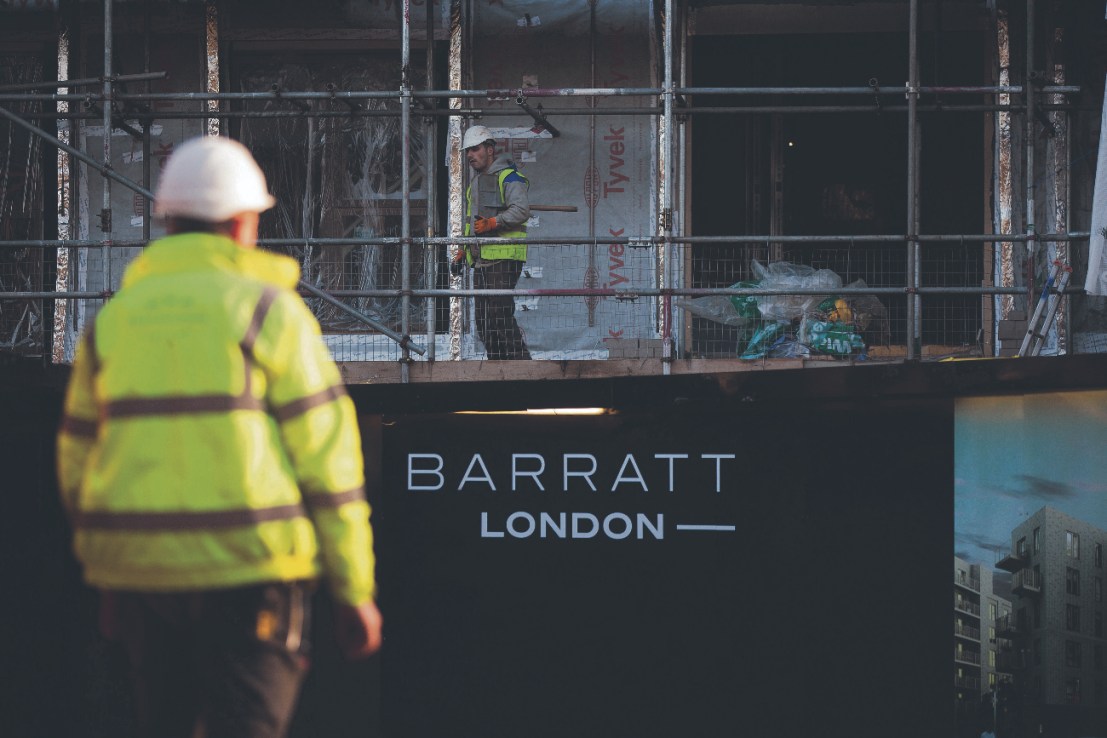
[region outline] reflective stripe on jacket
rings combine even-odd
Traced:
[[[102,309],[77,350],[58,441],[58,469],[63,501],[73,524],[75,550],[91,586],[145,591],[207,589],[266,581],[326,577],[337,600],[356,605],[374,594],[374,562],[356,412],[321,336],[318,324],[294,289],[300,268],[290,258],[240,247],[223,236],[189,233],[155,241],[127,270],[121,291]]]
[[[527,243],[519,244],[481,244],[479,249],[480,257],[485,260],[505,259],[523,261],[527,261]],[[507,206],[504,183],[513,174],[529,186],[528,179],[512,166],[495,171],[498,188],[499,200],[498,207],[492,208],[486,213],[484,206],[478,204],[478,215],[482,217],[494,217]],[[472,182],[466,189],[466,202],[464,236],[472,235],[470,225],[472,218]],[[502,229],[492,234],[498,238],[525,238],[527,234],[525,222],[513,230]],[[471,251],[467,247],[466,255],[468,261],[471,265],[474,260]],[[489,174],[479,176],[492,176]]]

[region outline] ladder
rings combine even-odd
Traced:
[[[1038,300],[1033,314],[1028,323],[1028,329],[1017,356],[1021,357],[1038,355],[1056,315],[1063,293],[1066,288],[1073,269],[1056,259]]]

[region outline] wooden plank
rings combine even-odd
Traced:
[[[610,378],[628,376],[662,376],[665,372],[662,360],[644,358],[596,361],[474,361],[412,362],[408,377],[411,383],[445,383],[531,380],[537,381]],[[744,361],[736,359],[703,359],[673,360],[669,374],[678,375],[709,374],[723,372],[757,372],[769,370],[799,369],[812,362],[822,364],[824,359],[834,363],[833,357],[819,357],[807,360],[796,358]],[[340,362],[339,366],[346,384],[387,384],[401,382],[400,364],[396,362]]]

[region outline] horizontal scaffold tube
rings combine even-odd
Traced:
[[[904,234],[862,235],[815,235],[793,236],[776,235],[673,236],[667,238],[659,236],[591,238],[559,237],[518,239],[514,238],[495,239],[475,237],[411,237],[410,244],[421,246],[449,245],[469,243],[489,244],[525,242],[533,246],[588,245],[624,244],[634,247],[649,247],[667,242],[711,245],[785,243],[794,245],[835,243],[852,245],[873,244],[898,244],[908,239]],[[948,234],[920,235],[913,238],[919,242],[948,243],[993,243],[1037,241],[1046,242],[1067,242],[1087,240],[1091,232],[1072,232],[1068,233],[1026,234]],[[404,239],[399,237],[361,238],[318,238],[301,239],[259,239],[258,244],[265,247],[320,246],[394,246],[403,244]],[[79,240],[0,240],[0,248],[66,248],[103,247],[103,241]],[[132,248],[145,246],[148,241],[132,239],[117,239],[108,244],[115,248]]]
[[[247,110],[219,111],[177,111],[167,115],[127,116],[137,123],[139,119],[156,120],[210,119],[347,118],[388,118],[401,116],[400,110],[380,109],[350,109],[308,110],[291,109],[255,111]],[[677,109],[677,115],[754,115],[780,113],[805,114],[899,114],[908,112],[907,106],[854,105],[787,105],[727,107],[682,107]],[[543,115],[560,117],[597,115],[610,116],[659,116],[664,113],[661,107],[651,105],[637,108],[577,108],[543,109]],[[1020,104],[987,104],[973,105],[921,104],[916,108],[920,113],[1025,112],[1025,106]],[[421,118],[436,117],[519,117],[518,111],[505,109],[471,109],[463,110],[442,108],[413,112],[413,117]],[[78,113],[45,111],[21,113],[25,119],[56,120],[100,120],[100,114],[93,111]],[[1053,111],[1057,110],[1098,112],[1098,108],[1077,106],[1073,104],[1045,104],[1036,106],[1038,110]]]
[[[123,176],[76,148],[67,144],[51,134],[34,126],[19,116],[0,106],[0,117],[3,117],[20,126],[88,165],[105,177],[115,181],[148,198],[153,198],[153,193],[140,185]]]
[[[115,93],[110,98],[119,101],[298,101],[321,100],[352,101],[373,99],[400,100],[399,91],[288,91],[279,89],[267,91],[239,92],[189,92]],[[448,98],[509,99],[535,97],[653,97],[665,93],[661,88],[521,88],[515,89],[410,91],[410,96],[417,99]],[[900,96],[906,94],[903,87],[875,88],[869,87],[692,87],[674,89],[672,93],[686,96],[827,95]],[[1019,95],[1024,92],[1023,86],[948,86],[944,87],[920,87],[915,91],[919,94]],[[0,102],[15,101],[41,101],[100,102],[106,99],[102,93],[43,93],[7,94],[0,88]],[[1080,94],[1081,86],[1043,86],[1039,94]]]
[[[680,297],[735,296],[784,296],[801,295],[824,296],[831,292],[836,296],[859,295],[876,295],[901,296],[912,292],[907,286],[878,288],[872,287],[859,288],[849,287],[810,289],[691,288],[652,288],[630,289],[595,288],[517,289],[413,289],[407,292],[412,298],[447,298],[493,296],[549,297],[603,297],[626,301],[663,296]],[[335,298],[396,298],[405,294],[404,290],[335,290],[326,294],[301,282],[300,288],[307,294],[320,297],[324,294],[331,298],[328,302],[398,342],[404,342],[413,351],[422,355],[424,350],[414,343],[340,302]],[[1025,295],[1025,287],[977,287],[921,287],[913,292],[922,295]],[[0,299],[51,299],[55,300],[76,299],[85,300],[104,299],[110,295],[98,292],[41,292],[0,292]],[[1084,290],[1070,286],[1062,294],[1081,294]]]
[[[16,84],[0,85],[0,92],[4,93],[25,90],[32,90],[46,88],[77,87],[103,84],[106,78],[100,77],[53,80]],[[151,81],[168,78],[168,73],[163,71],[122,75],[112,75],[109,79],[112,83],[119,82]]]

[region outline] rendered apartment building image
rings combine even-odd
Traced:
[[[990,720],[987,697],[996,690],[1000,683],[1012,681],[1011,669],[1015,654],[1015,644],[1005,637],[1012,612],[1011,601],[995,594],[993,570],[988,565],[973,563],[954,556],[954,677],[955,701],[959,734],[979,735],[978,724]]]
[[[996,563],[996,568],[1010,574],[1010,617],[995,622],[996,661],[994,671],[981,664],[981,695],[986,695],[993,684],[998,685],[996,706],[998,734],[1014,736],[1033,735],[1068,736],[1103,735],[1107,730],[1107,703],[1105,657],[1107,645],[1104,628],[1104,545],[1107,541],[1107,531],[1046,505],[1035,512],[1011,532],[1011,550]],[[985,659],[990,659],[991,639],[981,632],[981,646]],[[995,609],[983,607],[980,619],[982,629],[993,627],[986,619]],[[983,587],[976,598],[986,602],[990,588]],[[968,592],[961,595],[965,603],[974,601]],[[1007,577],[996,571],[994,579],[998,582]],[[967,578],[971,581],[972,567],[965,566]],[[964,588],[957,585],[955,599],[961,592]],[[991,577],[981,574],[981,584]],[[954,561],[958,568],[965,562]]]

